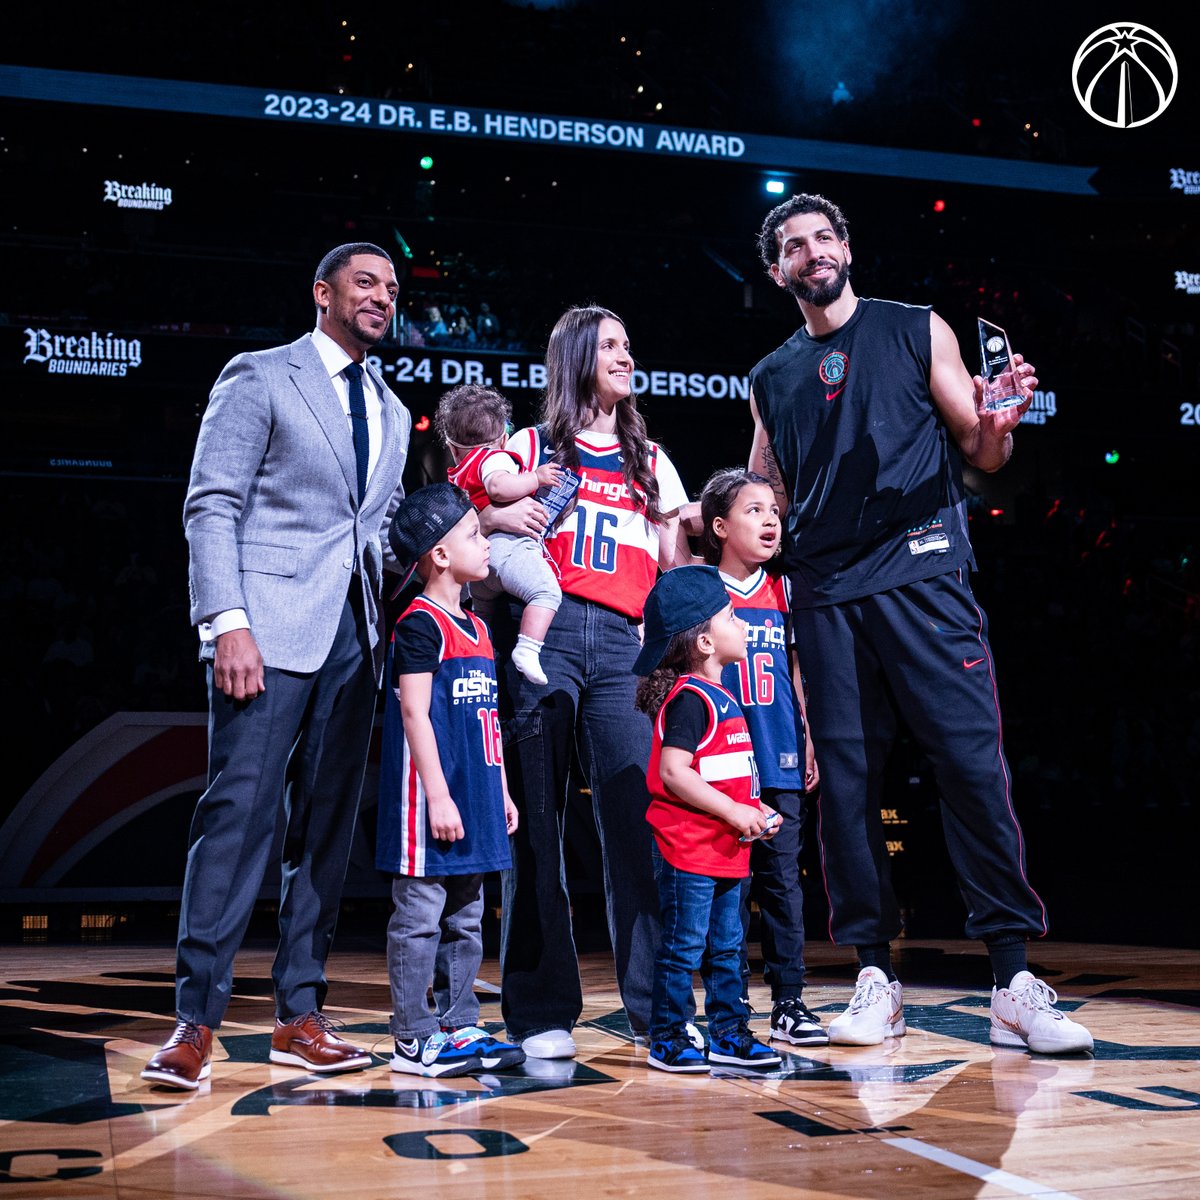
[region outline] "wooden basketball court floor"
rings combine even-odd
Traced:
[[[387,1070],[389,1001],[383,956],[356,950],[333,954],[328,1012],[377,1053],[377,1066],[354,1074],[323,1078],[268,1064],[271,950],[251,948],[239,957],[235,997],[219,1037],[211,1079],[192,1095],[143,1084],[138,1070],[169,1031],[172,1005],[171,950],[110,945],[5,947],[0,959],[0,1199],[298,1198],[445,1197],[457,1200],[618,1197],[824,1198],[1065,1197],[1159,1200],[1200,1197],[1200,951],[1039,943],[1031,948],[1031,964],[1096,1036],[1095,1056],[1051,1058],[993,1049],[988,1045],[986,958],[973,942],[900,942],[909,1036],[871,1048],[813,1047],[787,1054],[782,1067],[765,1074],[717,1068],[709,1078],[653,1072],[624,1033],[608,956],[584,958],[586,1004],[577,1059],[437,1083]],[[812,944],[807,1002],[829,1018],[848,1001],[854,971],[846,950]],[[756,1029],[767,1035],[768,993],[758,985]],[[498,1028],[497,997],[482,993],[485,1024]],[[495,984],[498,967],[488,960],[482,975]]]

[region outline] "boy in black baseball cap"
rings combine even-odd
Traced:
[[[396,623],[388,653],[377,841],[377,868],[393,875],[393,912],[388,931],[388,963],[393,1002],[391,1070],[435,1078],[512,1067],[526,1059],[523,1050],[493,1038],[478,1027],[479,1005],[472,988],[482,959],[483,874],[511,866],[509,836],[518,823],[503,768],[493,651],[486,625],[461,607],[462,587],[488,573],[489,545],[466,493],[450,483],[435,483],[403,499],[391,522],[388,539],[407,580],[415,569],[425,586]],[[431,1011],[426,997],[431,983],[437,1011]]]
[[[747,659],[747,625],[735,613],[720,574],[714,567],[683,566],[663,574],[650,593],[645,608],[645,641],[634,671],[647,676],[639,686],[636,703],[655,721],[647,781],[652,798],[646,816],[653,829],[663,937],[655,964],[648,1065],[667,1072],[704,1072],[712,1061],[760,1068],[780,1064],[780,1055],[751,1035],[741,981],[741,891],[749,870],[750,841],[774,835],[779,815],[761,803],[757,769],[746,722],[736,699],[720,682],[724,666]],[[703,970],[710,1038],[707,1059],[689,1036],[688,1025],[694,1006],[691,977],[697,968]]]

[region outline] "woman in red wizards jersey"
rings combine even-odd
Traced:
[[[571,1057],[576,1050],[570,1033],[583,1007],[563,861],[562,831],[571,761],[576,751],[591,792],[603,863],[608,921],[622,998],[634,1035],[643,1035],[649,1025],[654,954],[659,934],[657,892],[652,869],[645,775],[651,744],[650,722],[634,705],[633,662],[639,650],[643,605],[659,571],[691,560],[677,517],[688,496],[668,456],[647,435],[632,388],[634,364],[623,322],[607,309],[586,306],[564,312],[551,334],[546,355],[547,382],[539,425],[518,431],[505,446],[530,471],[551,460],[581,476],[576,504],[544,544],[559,573],[564,599],[540,654],[547,685],[535,685],[506,663],[502,673],[506,762],[522,821],[515,839],[513,868],[505,874],[502,936],[503,1010],[509,1031],[531,1057]],[[498,640],[505,644],[500,612],[496,616]]]

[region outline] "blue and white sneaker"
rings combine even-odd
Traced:
[[[701,1050],[697,1049],[685,1031],[678,1031],[665,1037],[653,1039],[646,1064],[650,1067],[673,1073],[704,1073],[709,1071],[709,1064]]]
[[[469,1046],[480,1059],[484,1068],[488,1070],[501,1070],[520,1065],[526,1061],[526,1054],[520,1047],[498,1040],[479,1027],[471,1026],[445,1031],[460,1046]]]
[[[755,1040],[748,1027],[744,1023],[718,1035],[710,1032],[708,1059],[710,1063],[719,1063],[750,1067],[766,1067],[779,1065],[782,1061],[781,1056],[768,1046]]]
[[[455,1033],[439,1031],[424,1039],[396,1040],[390,1067],[392,1071],[430,1077],[453,1077],[484,1069],[484,1064],[473,1041],[460,1041]]]

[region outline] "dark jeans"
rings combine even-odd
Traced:
[[[659,938],[658,901],[651,861],[651,834],[645,816],[649,801],[645,778],[652,731],[647,717],[632,706],[637,682],[631,668],[640,646],[637,625],[615,611],[566,595],[551,626],[540,659],[549,684],[539,687],[526,680],[503,654],[501,697],[509,788],[521,816],[513,844],[513,868],[503,873],[503,911],[501,935],[502,1010],[510,1035],[518,1040],[550,1029],[572,1029],[583,1008],[563,856],[563,825],[572,752],[577,747],[590,789],[602,856],[608,926],[614,953],[618,985],[632,1031],[643,1034],[649,1026],[654,956]],[[500,606],[496,641],[510,646],[519,606]]]
[[[762,801],[781,813],[782,821],[773,839],[756,841],[751,847],[751,876],[743,883],[742,925],[747,936],[750,922],[750,898],[756,902],[760,911],[760,936],[764,965],[764,979],[770,987],[772,1000],[801,996],[805,979],[804,953],[805,937],[800,866],[806,812],[805,795],[799,792],[763,789]],[[748,995],[750,973],[746,946],[743,940],[741,970],[744,996]]]
[[[693,973],[701,969],[710,1036],[722,1034],[742,1023],[748,1015],[742,1000],[740,963],[743,938],[741,892],[743,880],[736,878],[715,878],[679,870],[666,861],[654,848],[653,859],[658,886],[662,926],[662,942],[655,962],[651,1037],[657,1039],[679,1032],[694,1014]]]

